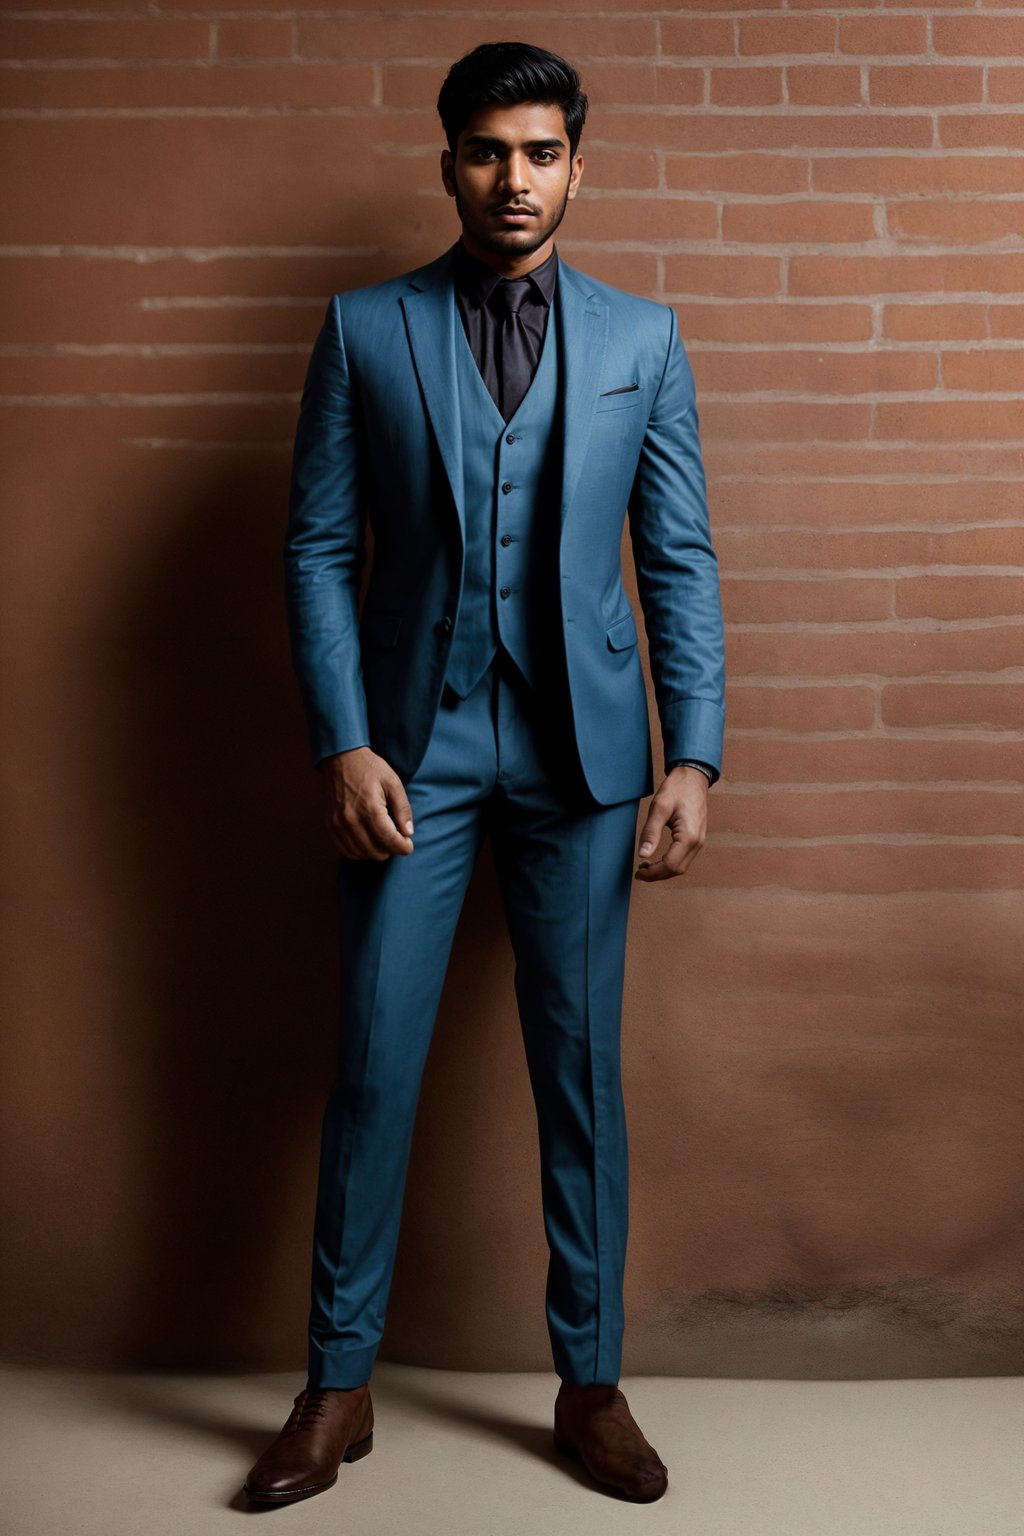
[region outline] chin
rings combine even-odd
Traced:
[[[477,232],[476,237],[482,245],[498,254],[527,254],[539,248],[548,237],[548,233],[532,229],[523,231],[512,230],[505,232]]]

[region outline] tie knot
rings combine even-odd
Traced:
[[[501,279],[496,286],[495,291],[499,303],[514,316],[518,313],[530,289],[530,280],[527,276],[519,279]]]

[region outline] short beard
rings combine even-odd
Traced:
[[[486,233],[469,226],[471,235],[484,249],[503,257],[528,255],[540,248],[560,226],[565,214],[569,197],[568,182],[560,206],[548,225],[542,231],[538,231],[528,244],[505,244],[505,238],[498,232]],[[465,230],[467,223],[463,202],[453,170],[456,209]],[[519,232],[509,230],[509,236],[515,237]]]

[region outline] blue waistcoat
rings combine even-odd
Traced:
[[[450,319],[455,330],[456,384],[462,435],[466,544],[463,590],[445,676],[450,687],[463,698],[475,687],[501,644],[533,687],[551,669],[562,642],[557,588],[561,455],[557,305],[551,304],[540,358],[530,387],[513,417],[506,425],[482,377],[453,299]]]

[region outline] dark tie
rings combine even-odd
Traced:
[[[493,292],[503,318],[501,332],[500,365],[501,371],[502,415],[507,423],[514,416],[532,381],[534,362],[533,348],[520,315],[520,309],[530,289],[530,278],[498,281]]]

